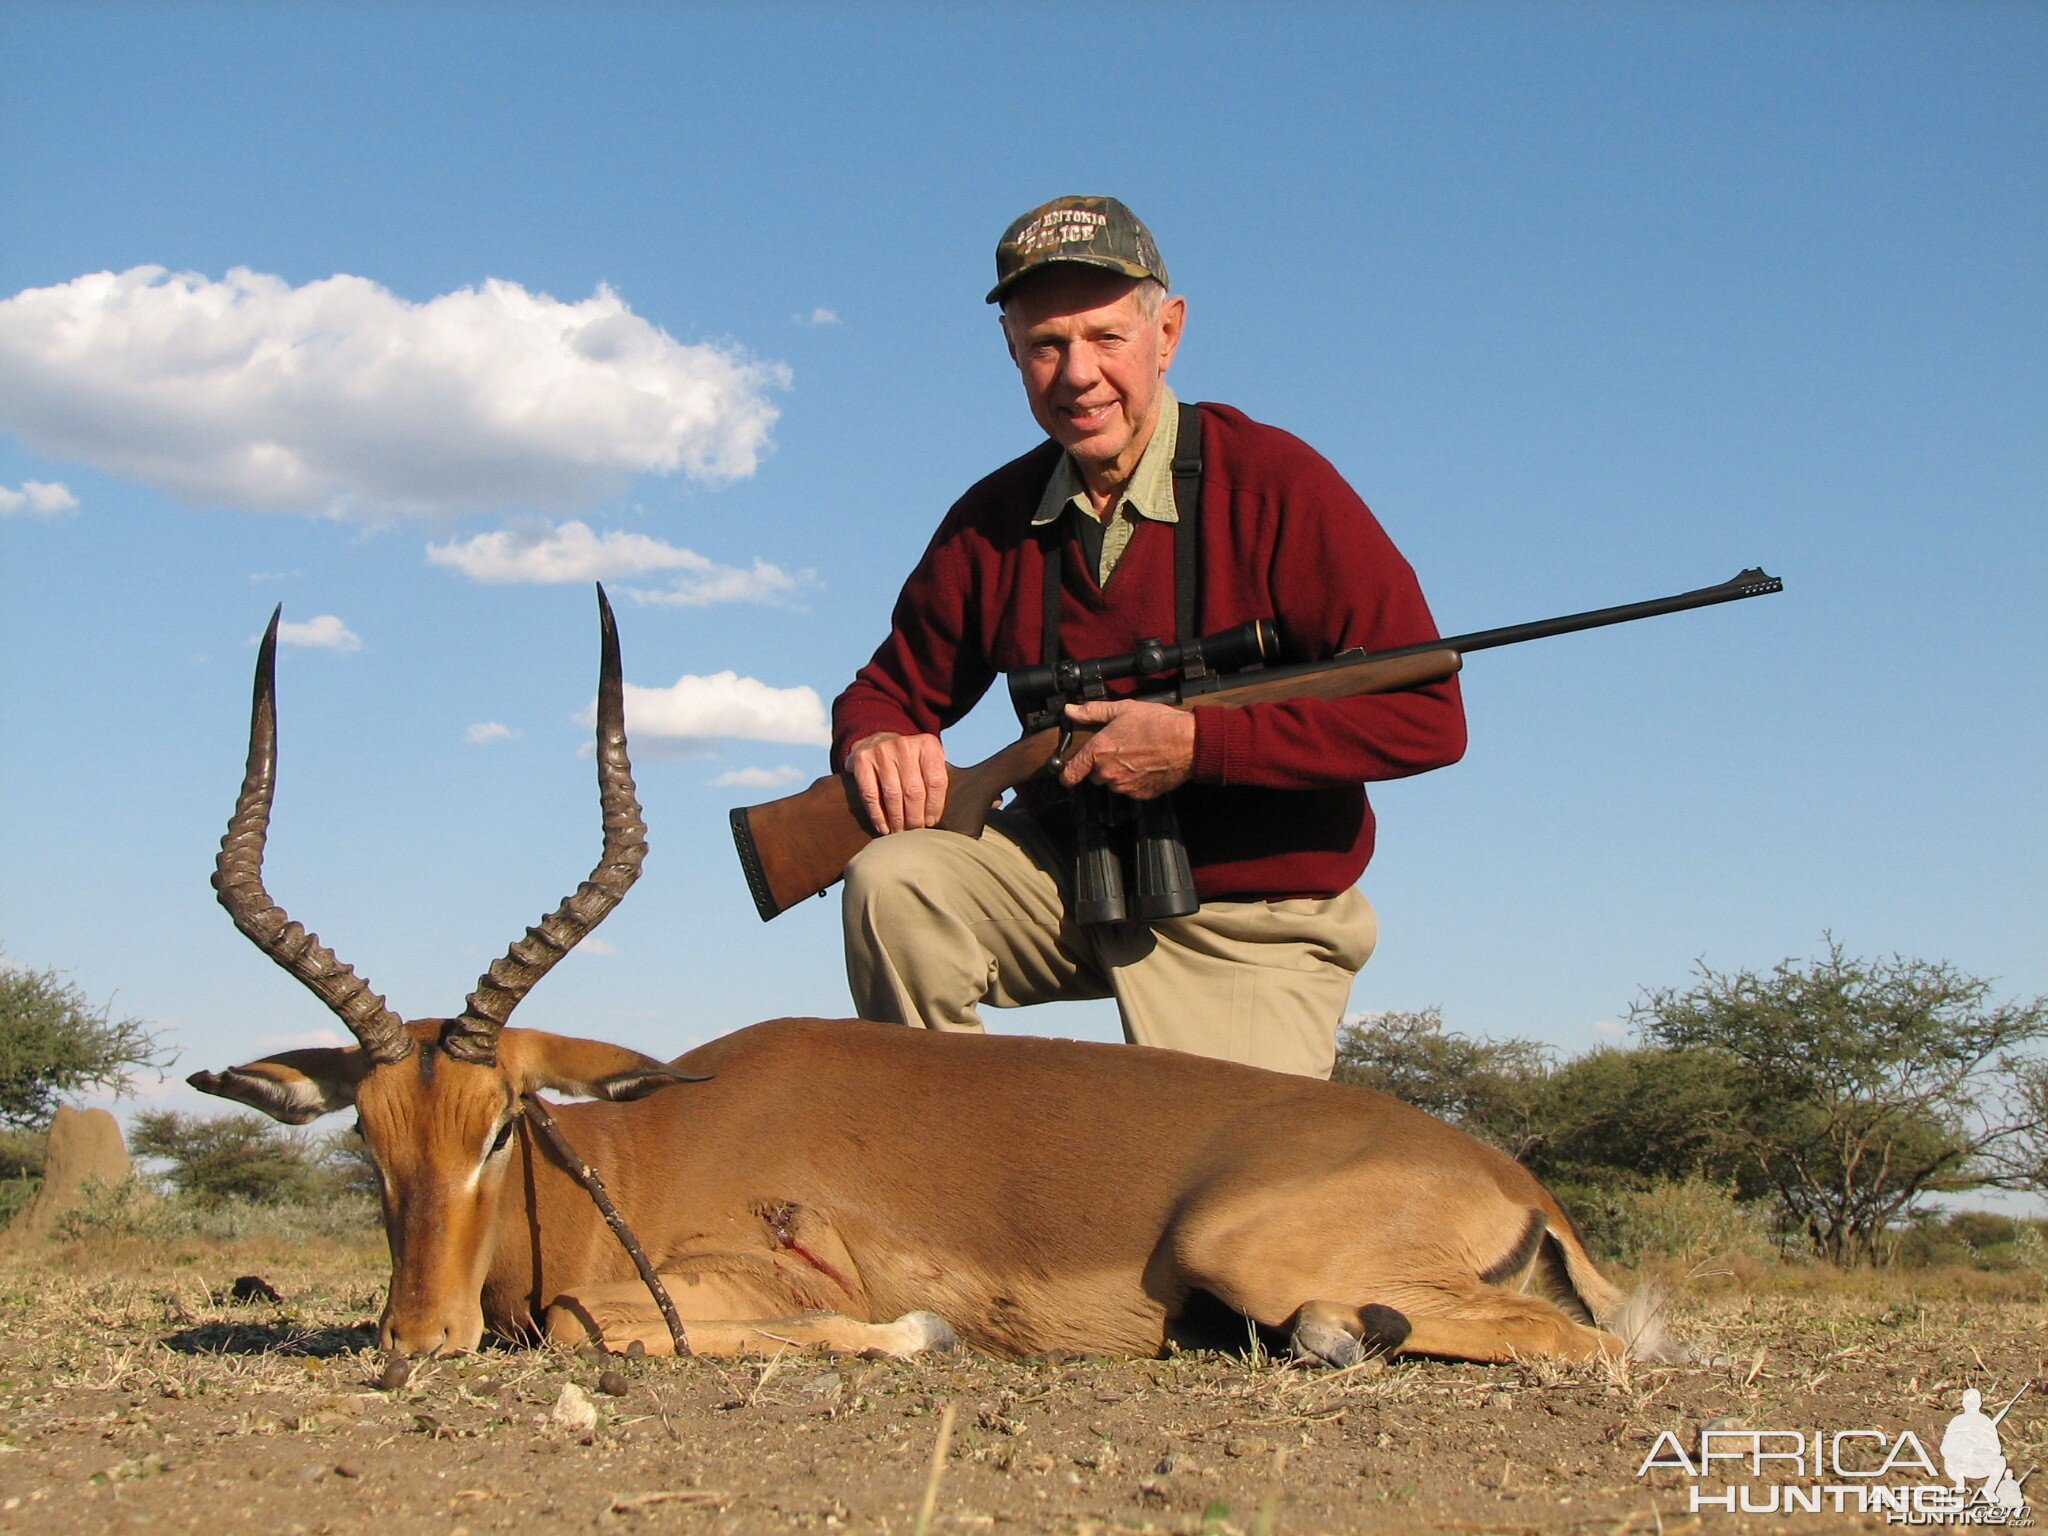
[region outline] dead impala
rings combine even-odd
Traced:
[[[1646,1311],[1599,1274],[1554,1198],[1517,1162],[1387,1095],[1163,1051],[1043,1039],[936,1033],[858,1022],[783,1019],[742,1029],[666,1064],[619,1046],[505,1026],[523,995],[615,906],[636,878],[647,847],[626,750],[617,631],[601,590],[602,656],[596,727],[604,851],[589,880],[487,970],[457,1018],[406,1020],[266,895],[261,870],[275,775],[275,615],[258,657],[246,778],[218,860],[214,885],[239,928],[345,1021],[360,1047],[291,1051],[190,1081],[294,1124],[353,1105],[378,1170],[393,1273],[379,1331],[387,1349],[426,1354],[471,1350],[484,1335],[671,1349],[654,1293],[673,1295],[694,1351],[720,1355],[790,1343],[905,1354],[960,1338],[985,1351],[1153,1354],[1217,1321],[1278,1331],[1302,1359],[1345,1365],[1370,1352],[1402,1351],[1486,1361],[1541,1354],[1575,1359],[1660,1349]],[[660,1276],[649,1290],[571,1172],[579,1158],[596,1170]],[[577,1158],[563,1158],[527,1106],[544,1091],[593,1098],[558,1113]]]

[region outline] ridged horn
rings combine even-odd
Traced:
[[[382,996],[271,900],[262,882],[262,867],[275,784],[276,762],[275,655],[282,605],[273,612],[259,651],[254,684],[249,746],[244,781],[217,859],[212,885],[239,930],[340,1017],[374,1060],[387,1063],[402,1060],[414,1050],[414,1039]]]
[[[596,712],[596,760],[604,834],[603,852],[590,877],[551,914],[525,933],[481,976],[462,1013],[443,1030],[442,1045],[448,1056],[486,1066],[494,1062],[496,1039],[514,1008],[543,976],[614,909],[637,878],[647,852],[646,830],[632,777],[624,725],[620,649],[613,612],[600,583],[597,592],[601,623],[601,663]]]

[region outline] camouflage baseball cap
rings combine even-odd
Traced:
[[[1091,265],[1138,278],[1151,278],[1167,286],[1167,272],[1152,236],[1140,220],[1121,202],[1109,197],[1067,196],[1050,201],[1017,218],[1003,234],[996,251],[997,284],[987,295],[986,303],[999,303],[1027,276],[1045,265],[1062,262]]]

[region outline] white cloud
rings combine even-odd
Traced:
[[[0,302],[0,423],[36,451],[83,461],[196,502],[292,512],[433,513],[514,505],[562,507],[584,504],[634,472],[678,473],[716,482],[753,473],[778,414],[767,393],[788,383],[788,371],[730,346],[679,343],[605,287],[573,304],[497,279],[415,304],[360,276],[338,275],[294,287],[281,277],[235,268],[222,280],[145,265],[20,292]]]
[[[615,530],[599,533],[576,519],[553,525],[536,519],[460,541],[428,545],[428,559],[487,584],[584,582],[673,571],[678,572],[668,590],[631,589],[636,601],[692,606],[741,601],[770,602],[791,596],[809,582],[809,572],[792,574],[757,558],[750,570],[722,565],[698,553],[648,535]]]
[[[720,739],[741,739],[785,744],[826,745],[830,739],[825,707],[817,691],[807,686],[777,688],[729,670],[708,676],[684,675],[671,687],[653,688],[625,684],[624,699],[627,730],[635,743],[687,750]],[[594,724],[594,704],[582,717],[586,725]]]
[[[1607,1037],[1618,1039],[1626,1037],[1627,1031],[1623,1025],[1615,1021],[1609,1020],[1598,1020],[1593,1023],[1591,1027],[1594,1033]]]
[[[320,615],[303,622],[281,622],[278,629],[278,641],[284,645],[331,650],[341,652],[353,652],[361,649],[362,641],[335,615]]]
[[[637,603],[692,607],[733,602],[754,602],[773,605],[792,598],[812,583],[814,574],[808,570],[792,573],[757,558],[749,570],[706,562],[704,569],[676,576],[667,589],[627,588],[629,594]]]
[[[576,946],[578,953],[603,957],[614,956],[619,952],[613,944],[595,935],[590,935],[582,939]]]
[[[57,517],[77,510],[79,503],[75,494],[61,482],[25,481],[18,490],[0,486],[0,516],[23,515],[42,518]]]
[[[797,314],[790,316],[793,323],[814,327],[823,327],[836,326],[842,322],[834,309],[820,305],[807,314]]]
[[[769,789],[783,786],[805,779],[803,771],[793,766],[783,765],[772,768],[750,767],[732,770],[720,775],[712,781],[714,786],[753,789]]]
[[[496,721],[486,721],[472,724],[465,730],[465,738],[470,744],[482,745],[518,738],[521,733],[508,726]]]

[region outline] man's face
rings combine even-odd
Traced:
[[[1019,368],[1033,416],[1047,435],[1070,451],[1082,470],[1128,475],[1136,466],[1157,412],[1164,377],[1180,339],[1186,306],[1179,297],[1165,299],[1155,315],[1147,316],[1140,295],[1141,282],[1111,272],[1075,265],[1055,266],[1034,277],[1009,300],[1002,323],[1011,356]]]

